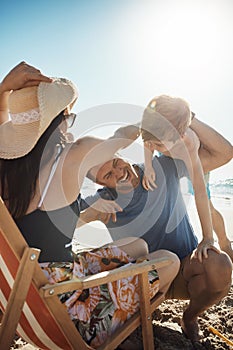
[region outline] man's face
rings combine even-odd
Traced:
[[[96,177],[96,182],[100,184],[110,188],[114,188],[122,192],[126,192],[131,191],[133,187],[137,186],[139,180],[137,174],[132,166],[127,162],[120,158],[115,158],[103,164],[98,171]]]

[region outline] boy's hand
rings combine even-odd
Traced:
[[[157,186],[155,180],[156,182],[156,174],[153,168],[147,168],[149,169],[145,169],[144,174],[142,181],[142,184],[145,190],[146,189],[147,191],[150,190],[154,191],[153,190],[158,187]]]
[[[197,257],[201,264],[203,260],[203,258],[208,258],[208,251],[209,249],[213,250],[218,253],[220,253],[220,250],[216,247],[214,245],[214,240],[212,239],[203,239],[199,244],[194,253],[195,257]]]

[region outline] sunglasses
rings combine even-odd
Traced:
[[[70,114],[65,116],[65,119],[67,123],[67,128],[71,128],[73,126],[77,115],[74,113],[70,113]]]

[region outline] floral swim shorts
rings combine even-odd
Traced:
[[[65,305],[70,316],[84,340],[90,345],[95,348],[99,346],[127,320],[139,309],[138,276],[133,276],[105,284],[84,290],[77,290],[59,295],[61,302]],[[110,245],[88,251],[83,251],[75,255],[74,262],[62,263],[57,262],[41,263],[41,267],[50,283],[56,283],[72,279],[74,276],[78,278],[113,269],[135,261],[117,246]],[[156,270],[148,273],[150,285],[150,296],[151,298],[159,291],[159,278]]]

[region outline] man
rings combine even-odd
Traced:
[[[180,189],[179,182],[180,178],[189,175],[183,161],[162,156],[153,158],[153,166],[156,172],[156,178],[157,188],[149,192],[144,189],[141,182],[144,169],[137,165],[132,166],[120,158],[116,158],[90,171],[89,176],[100,184],[106,186],[95,198],[101,196],[106,199],[115,200],[123,210],[117,214],[117,221],[111,220],[105,222],[114,240],[119,238],[131,236],[143,238],[148,244],[150,251],[161,249],[167,249],[177,254],[181,260],[181,268],[168,293],[167,298],[177,298],[190,299],[189,305],[184,312],[181,325],[185,335],[193,341],[200,340],[197,318],[200,314],[212,305],[218,302],[228,293],[231,283],[232,264],[227,254],[220,252],[214,247],[208,247],[201,258],[193,254],[198,244],[197,238],[194,233],[190,223]],[[232,158],[232,146],[220,135],[216,131],[194,118],[191,125],[203,145],[199,150],[199,155],[205,173],[224,164]],[[105,214],[90,207],[80,216],[84,222],[104,218]],[[198,147],[193,147],[193,151],[197,152]],[[111,214],[107,214],[108,220]]]

